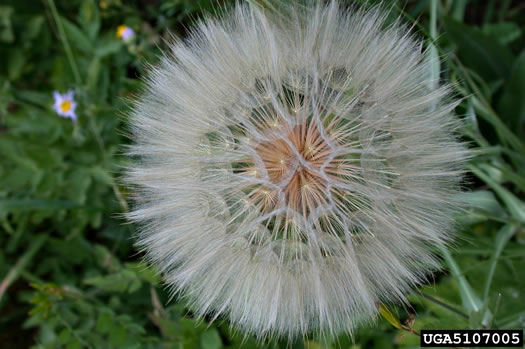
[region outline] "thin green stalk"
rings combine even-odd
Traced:
[[[456,20],[460,22],[462,22],[464,18],[465,9],[467,4],[467,0],[455,0],[453,8],[452,17]]]
[[[495,243],[494,252],[491,258],[487,278],[484,289],[483,298],[485,302],[488,302],[488,299],[491,285],[496,267],[502,252],[505,246],[515,233],[518,227],[518,224],[507,224],[498,232]]]
[[[525,153],[525,145],[522,140],[518,137],[507,127],[488,103],[480,100],[477,96],[481,96],[478,90],[475,96],[472,97],[473,105],[478,114],[494,126],[499,136],[503,143],[507,143],[513,147],[516,150],[522,153]]]
[[[479,297],[472,288],[454,259],[450,253],[445,247],[441,247],[441,253],[451,272],[455,279],[457,280],[463,305],[469,314],[477,313],[483,309],[484,305]],[[482,327],[489,327],[493,319],[493,315],[487,306],[487,308],[484,313],[481,323]]]
[[[63,28],[62,23],[55,4],[53,0],[47,0],[50,8],[58,30],[60,35],[60,39],[63,45],[70,65],[74,75],[75,81],[78,85],[82,84],[82,80],[75,60],[70,46],[67,37]]]
[[[525,205],[511,192],[489,176],[485,173],[477,166],[473,164],[469,164],[468,169],[479,178],[492,188],[505,204],[510,213],[512,217],[518,221],[525,223]]]
[[[525,312],[523,311],[518,313],[517,313],[506,317],[499,320],[498,323],[498,327],[501,328],[521,328],[525,327]]]
[[[495,129],[499,139],[500,139],[502,144],[511,146],[516,150],[522,153],[525,153],[525,145],[522,140],[511,131],[492,108],[490,104],[484,96],[484,94],[470,75],[467,70],[463,66],[457,58],[457,66],[451,59],[449,62],[450,67],[456,75],[459,73],[472,92],[472,94],[466,90],[462,89],[459,91],[466,97],[470,97],[469,103],[472,103],[472,105],[477,114],[491,124]]]
[[[498,22],[502,22],[505,20],[505,16],[506,16],[508,12],[512,2],[512,0],[502,0],[502,3],[498,12],[498,16],[497,20]]]
[[[38,251],[42,246],[47,238],[47,235],[41,235],[34,238],[29,247],[24,254],[20,257],[16,263],[10,270],[0,284],[0,301],[9,287],[20,275]]]
[[[512,169],[510,168],[503,162],[496,165],[485,163],[480,164],[479,167],[488,171],[499,171],[505,179],[514,184],[523,192],[525,192],[525,177],[522,175],[517,173]]]
[[[460,292],[463,305],[467,310],[470,313],[479,311],[482,307],[482,303],[480,298],[474,291],[465,277],[457,264],[450,253],[445,247],[441,248],[441,253],[451,272],[451,273],[457,281]]]
[[[90,128],[95,138],[100,150],[102,154],[106,154],[104,142],[97,129],[93,115],[88,111],[87,115]],[[112,176],[111,186],[114,193],[124,213],[129,212],[129,207],[120,190],[115,182]]]
[[[469,319],[468,315],[457,309],[431,296],[425,294],[419,291],[417,291],[417,295],[435,304],[440,306],[461,317],[465,319]]]
[[[33,274],[27,271],[28,270],[23,270],[21,273],[21,277],[25,279],[29,284],[43,284],[46,282]]]

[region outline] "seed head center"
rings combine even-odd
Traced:
[[[325,194],[327,185],[325,177],[320,169],[330,156],[330,148],[313,122],[304,122],[290,130],[284,137],[280,135],[271,140],[259,143],[256,149],[265,167],[271,182],[281,187],[285,197],[287,206],[306,216],[310,212],[318,206],[326,203]],[[270,207],[277,204],[277,200],[271,200],[263,206],[270,210],[277,207]]]

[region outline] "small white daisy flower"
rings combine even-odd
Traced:
[[[75,111],[77,104],[73,99],[74,95],[74,90],[68,90],[65,94],[61,94],[57,91],[53,91],[54,103],[53,109],[61,116],[65,118],[69,118],[76,122],[77,117]]]
[[[135,34],[135,32],[129,27],[125,25],[121,25],[117,27],[116,35],[117,37],[118,38],[124,41],[129,41]]]

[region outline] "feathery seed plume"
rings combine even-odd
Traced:
[[[429,248],[449,242],[463,165],[469,153],[454,134],[458,124],[448,86],[429,88],[428,67],[421,46],[399,23],[385,25],[385,13],[377,8],[370,10],[345,10],[334,0],[328,4],[286,5],[281,13],[240,5],[220,19],[205,19],[194,29],[187,41],[174,43],[160,65],[152,69],[146,89],[130,117],[134,143],[128,152],[138,160],[128,171],[127,180],[135,187],[136,207],[129,217],[141,226],[137,241],[149,260],[160,268],[168,285],[200,315],[227,317],[237,327],[260,338],[271,335],[291,338],[313,332],[335,334],[374,319],[378,303],[405,302],[405,295],[425,280],[425,276],[438,265]]]

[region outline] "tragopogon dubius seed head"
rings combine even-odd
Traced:
[[[373,320],[380,302],[402,302],[407,292],[425,280],[426,273],[438,266],[428,247],[446,243],[450,237],[463,165],[468,153],[454,134],[458,124],[447,86],[439,87],[428,79],[429,68],[420,44],[398,23],[387,25],[382,10],[345,10],[334,0],[328,4],[288,5],[280,12],[239,5],[223,18],[203,20],[185,42],[175,42],[159,66],[151,70],[146,90],[130,115],[134,141],[129,153],[138,159],[128,172],[127,180],[136,188],[136,208],[129,216],[141,226],[137,242],[150,260],[158,266],[174,292],[178,292],[199,315],[226,316],[238,328],[261,337],[272,335],[291,337],[312,332],[331,333],[350,331],[359,323]]]

